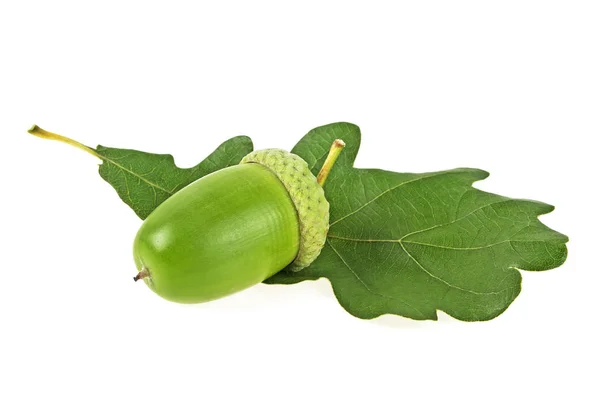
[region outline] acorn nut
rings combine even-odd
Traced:
[[[318,256],[325,242],[329,224],[329,207],[322,186],[344,143],[336,139],[318,177],[312,174],[306,162],[297,155],[276,148],[251,152],[237,165],[217,171],[194,182],[182,189],[158,206],[144,221],[134,240],[134,259],[139,272],[134,280],[142,280],[158,295],[168,300],[183,303],[195,303],[213,300],[239,291],[261,282],[287,267],[293,272],[309,266]]]

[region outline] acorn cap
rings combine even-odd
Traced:
[[[258,163],[270,169],[279,179],[287,190],[295,206],[298,215],[300,230],[300,241],[298,255],[288,268],[292,271],[298,271],[310,265],[319,255],[325,243],[329,225],[329,204],[324,195],[324,190],[310,170],[307,163],[299,156],[281,149],[266,149],[253,152],[245,156],[240,163]]]

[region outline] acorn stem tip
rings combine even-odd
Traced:
[[[137,282],[138,280],[146,278],[150,276],[150,275],[149,271],[145,268],[144,268],[134,277],[133,278],[134,282]]]

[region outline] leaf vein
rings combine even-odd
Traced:
[[[402,186],[415,182],[441,175],[447,175],[443,173],[435,173],[429,175],[417,178],[412,179],[401,183],[389,188],[378,195],[355,210],[343,216],[330,224],[330,227],[352,215],[356,214],[369,205],[388,193]]]
[[[427,274],[431,277],[435,279],[452,288],[462,291],[470,293],[476,295],[495,295],[500,293],[509,289],[508,288],[498,291],[487,292],[483,292],[472,290],[455,285],[450,283],[442,278],[437,276],[429,271],[414,257],[410,253],[404,246],[401,241],[399,244],[404,252],[408,255],[415,264]]]
[[[343,263],[346,267],[361,284],[366,290],[375,295],[379,296],[383,298],[389,299],[400,302],[419,313],[422,317],[427,318],[421,311],[410,304],[398,298],[386,295],[373,291],[359,276],[350,266],[346,261],[330,242],[326,242],[332,249],[337,256]]]
[[[166,193],[172,196],[173,192],[165,189],[160,186],[153,183],[147,179],[127,168],[122,166],[116,162],[100,154],[99,153],[99,157],[106,162],[111,164],[115,166],[121,170],[126,172],[138,178],[146,183],[152,187],[161,190]]]

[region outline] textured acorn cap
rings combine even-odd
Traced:
[[[325,197],[323,189],[309,169],[307,163],[299,156],[280,149],[267,149],[252,152],[243,158],[240,164],[249,163],[258,163],[270,169],[280,180],[287,190],[295,206],[298,215],[300,230],[300,242],[298,255],[288,268],[293,271],[298,271],[310,265],[319,255],[324,245],[329,226],[329,204]]]

